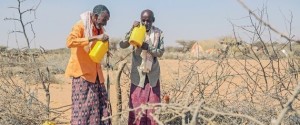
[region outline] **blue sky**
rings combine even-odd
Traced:
[[[216,38],[232,34],[232,29],[231,25],[228,21],[228,19],[238,19],[248,15],[247,11],[242,8],[237,2],[236,0],[156,0],[148,1],[126,0],[43,0],[37,12],[37,18],[34,23],[34,26],[37,37],[32,44],[33,47],[37,47],[42,46],[47,49],[60,48],[64,48],[66,38],[71,29],[72,25],[79,20],[79,16],[82,12],[90,10],[97,4],[103,4],[107,6],[111,13],[111,17],[106,28],[108,34],[114,38],[122,38],[124,35],[130,28],[134,20],[139,20],[140,12],[145,9],[150,9],[154,11],[156,19],[155,25],[164,31],[165,41],[167,46],[176,46],[176,40],[200,40]],[[292,11],[294,16],[293,23],[293,32],[299,39],[300,33],[300,0],[270,0],[267,2],[264,0],[245,0],[246,4],[252,9],[260,8],[267,3],[271,23],[277,28],[283,32],[287,32],[285,22],[283,15],[288,16]],[[12,9],[8,9],[7,7],[16,5],[16,0],[0,0],[0,45],[12,47],[17,47],[14,34],[9,36],[6,34],[14,28],[14,23],[2,20],[6,17],[10,17],[17,16],[15,11]],[[23,36],[17,35],[20,47],[24,47],[25,43]],[[24,9],[37,2],[37,0],[26,0],[30,2],[24,5]],[[242,24],[247,22],[247,20],[241,20],[237,22]]]

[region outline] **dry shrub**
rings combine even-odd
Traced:
[[[0,102],[0,124],[3,125],[37,125],[42,124],[43,120],[47,119],[47,114],[46,107],[43,103],[38,101],[36,98],[36,92],[32,90],[27,90],[26,84],[14,80],[10,77],[2,73],[0,79],[0,95],[1,93]]]
[[[165,52],[163,57],[160,58],[163,59],[178,59],[176,60],[183,59],[189,59],[190,58],[190,54],[189,53],[175,52]]]
[[[171,46],[166,46],[165,48],[165,52],[180,52],[182,49],[183,48]]]
[[[260,123],[265,124],[270,124],[272,119],[276,119],[279,114],[283,109],[284,105],[292,94],[291,93],[297,84],[297,79],[293,78],[293,74],[289,74],[285,69],[281,70],[282,74],[281,80],[274,78],[274,71],[271,66],[266,65],[273,62],[266,60],[262,61],[263,67],[267,66],[264,70],[268,81],[266,84],[264,80],[264,71],[260,69],[259,63],[253,60],[220,60],[216,62],[212,61],[181,61],[181,65],[178,67],[183,67],[180,73],[175,73],[172,75],[174,79],[162,88],[171,96],[171,104],[158,104],[156,117],[161,119],[158,120],[165,124],[177,124],[190,123],[191,125],[193,115],[197,115],[195,122],[205,124],[213,123],[218,124],[256,124]],[[299,124],[300,116],[296,114],[293,113],[285,115],[284,120],[284,124]],[[299,109],[298,100],[294,101],[293,106],[295,109]],[[283,65],[288,63],[286,61],[282,61]],[[253,119],[259,121],[258,123],[252,120]],[[246,61],[247,65],[242,64]],[[154,106],[150,106],[147,108],[151,108]],[[246,68],[247,71],[243,70]]]
[[[168,58],[175,58],[178,62],[177,64],[167,65],[168,73],[172,79],[170,81],[164,80],[164,76],[162,76],[162,91],[170,96],[170,103],[146,104],[139,107],[143,111],[146,109],[155,109],[156,111],[152,116],[158,124],[178,125],[185,124],[224,124],[228,125],[241,124],[257,124],[261,125],[266,124],[292,124],[300,124],[300,108],[298,96],[300,92],[299,73],[299,58],[293,51],[286,56],[281,53],[283,48],[278,46],[278,44],[268,44],[275,43],[271,38],[271,30],[275,31],[260,20],[253,20],[254,12],[250,12],[249,19],[251,20],[249,29],[233,25],[242,30],[250,31],[248,35],[253,37],[249,43],[256,42],[258,38],[264,48],[261,52],[255,51],[250,45],[248,53],[238,50],[241,48],[234,48],[233,52],[238,51],[242,52],[239,56],[235,56],[218,58],[211,60],[192,60],[186,59],[186,53],[165,53]],[[284,39],[289,39],[282,44],[288,45],[291,41],[296,41],[285,36]],[[130,109],[124,109],[122,113],[126,115]],[[270,38],[265,38],[266,31]],[[239,32],[234,32],[237,37]],[[261,14],[265,14],[265,12],[258,12]],[[257,17],[265,17],[261,15]],[[182,54],[181,57],[177,55]]]
[[[220,40],[214,39],[210,39],[212,40],[203,40],[196,43],[199,44],[204,51],[211,49],[223,49],[222,45],[220,44]]]
[[[45,83],[46,87],[51,83],[60,83],[62,80],[56,78],[54,74],[60,74],[64,73],[64,68],[61,72],[60,66],[65,62],[65,57],[69,53],[62,53],[58,52],[54,53],[42,53],[41,51],[37,51],[33,49],[27,50],[16,50],[12,49],[2,53],[0,62],[0,92],[2,96],[0,98],[0,124],[11,125],[39,125],[45,120],[49,119],[50,110],[48,109],[47,102],[42,102],[37,99],[38,92],[36,86],[42,82]],[[12,53],[19,53],[17,54],[10,54]],[[33,57],[35,61],[32,61]],[[57,72],[56,69],[59,69]]]

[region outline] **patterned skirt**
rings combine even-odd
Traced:
[[[129,107],[132,109],[136,108],[143,104],[155,103],[159,103],[161,102],[160,95],[160,85],[159,80],[155,87],[151,87],[148,79],[146,77],[145,83],[145,87],[143,88],[137,86],[133,84],[131,84],[130,92]],[[139,114],[141,113],[141,109],[139,109],[129,112],[129,116],[128,125],[158,125],[150,115],[150,113],[154,114],[154,109],[149,109],[144,112],[145,113],[140,116]]]
[[[106,117],[110,115],[109,102],[108,104],[107,97],[107,93],[104,84],[100,84],[98,80],[94,83],[89,82],[79,77],[77,78],[73,78],[72,83],[72,110],[71,121],[71,125],[110,125],[111,121],[109,120],[101,121],[102,117]]]

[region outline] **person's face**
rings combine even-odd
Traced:
[[[94,14],[94,23],[97,29],[100,29],[101,27],[106,25],[108,20],[109,20],[110,16],[107,11],[105,11],[99,14]]]
[[[148,12],[144,12],[141,17],[141,22],[146,26],[146,30],[149,31],[151,27],[153,22],[153,18],[152,17]]]

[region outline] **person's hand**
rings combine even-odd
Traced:
[[[94,36],[90,39],[89,40],[90,42],[97,41],[101,41],[105,42],[109,40],[109,36],[105,34],[101,34],[101,35]]]
[[[140,24],[140,22],[138,21],[134,21],[132,28],[133,30],[134,27],[138,27]]]
[[[108,57],[112,58],[113,56],[113,54],[109,51],[107,52],[108,56]]]
[[[141,45],[142,50],[148,50],[149,44],[145,42],[143,42],[142,47]]]

